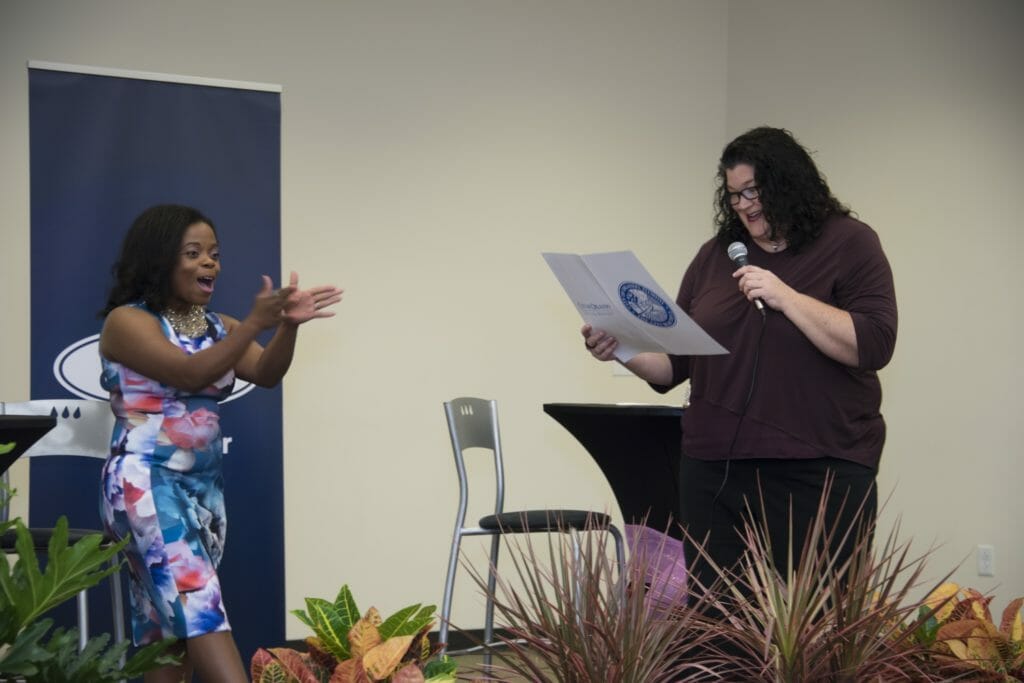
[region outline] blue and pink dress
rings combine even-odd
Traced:
[[[108,530],[116,537],[130,539],[124,551],[129,566],[133,640],[137,646],[167,638],[189,638],[230,629],[216,571],[222,557],[226,528],[223,491],[221,430],[219,424],[219,402],[231,393],[235,374],[231,370],[212,385],[194,394],[154,381],[118,363],[102,359],[102,386],[110,392],[110,405],[117,419],[102,477],[101,516]],[[227,334],[218,315],[207,312],[207,333],[194,339],[175,333],[168,321],[141,304],[135,305],[159,318],[164,334],[186,354],[193,354],[216,343]]]

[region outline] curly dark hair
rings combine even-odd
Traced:
[[[717,173],[718,182],[715,195],[715,211],[716,237],[724,244],[744,239],[749,235],[730,203],[726,185],[726,172],[740,164],[749,164],[753,169],[763,212],[771,230],[769,238],[773,240],[784,238],[794,253],[818,237],[827,218],[835,214],[849,215],[851,211],[833,196],[824,177],[818,170],[809,153],[788,130],[769,127],[757,127],[741,135],[728,144],[722,152]]]
[[[216,232],[213,223],[197,209],[179,205],[157,205],[144,210],[135,220],[125,236],[118,259],[111,268],[113,283],[109,292],[106,304],[99,316],[104,317],[117,307],[131,302],[142,301],[153,311],[162,311],[166,307],[171,294],[171,276],[178,262],[182,239],[188,227],[199,222],[205,222]]]

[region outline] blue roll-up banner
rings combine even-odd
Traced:
[[[111,282],[111,267],[131,220],[152,204],[173,203],[195,206],[214,222],[222,249],[223,268],[211,309],[241,318],[247,315],[264,273],[280,278],[280,88],[213,81],[189,82],[147,74],[83,72],[30,62],[31,282],[31,399],[108,398],[99,385],[98,335],[102,322],[98,316]],[[284,559],[281,390],[252,389],[240,382],[222,408],[228,536],[224,560],[219,571],[229,618],[246,665],[257,647],[284,644]],[[47,527],[66,514],[72,527],[99,529],[99,459],[36,458],[30,465],[29,523]],[[100,588],[90,593],[92,633],[112,632],[109,600]],[[71,606],[57,620],[74,626]]]

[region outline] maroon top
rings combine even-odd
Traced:
[[[731,353],[717,356],[670,356],[674,375],[670,386],[651,385],[662,394],[688,378],[691,382],[690,405],[682,417],[684,451],[688,457],[707,460],[762,458],[800,459],[830,456],[877,468],[885,437],[885,424],[880,412],[881,390],[876,371],[888,363],[895,347],[897,312],[892,273],[875,231],[853,218],[836,216],[827,220],[821,236],[798,252],[767,253],[755,245],[749,245],[749,263],[771,271],[792,288],[852,314],[860,357],[856,369],[825,357],[782,313],[766,308],[767,317],[760,345],[756,384],[737,435],[736,430],[750,386],[763,317],[741,293],[731,275],[738,267],[727,257],[725,245],[713,239],[703,245],[685,273],[677,300],[681,308]]]

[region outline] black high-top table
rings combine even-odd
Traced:
[[[55,426],[57,421],[55,416],[37,415],[0,415],[0,473],[5,472],[12,463]]]
[[[646,518],[646,526],[677,538],[682,538],[676,521],[679,502],[679,470],[682,408],[662,405],[619,404],[545,403],[543,410],[569,431],[591,455],[609,482],[626,524],[639,524]]]
[[[48,432],[56,426],[56,416],[40,415],[0,415],[0,472],[2,476],[3,483],[7,484],[7,469],[34,444]],[[0,520],[7,521],[8,517],[8,508],[5,494],[0,494]]]

